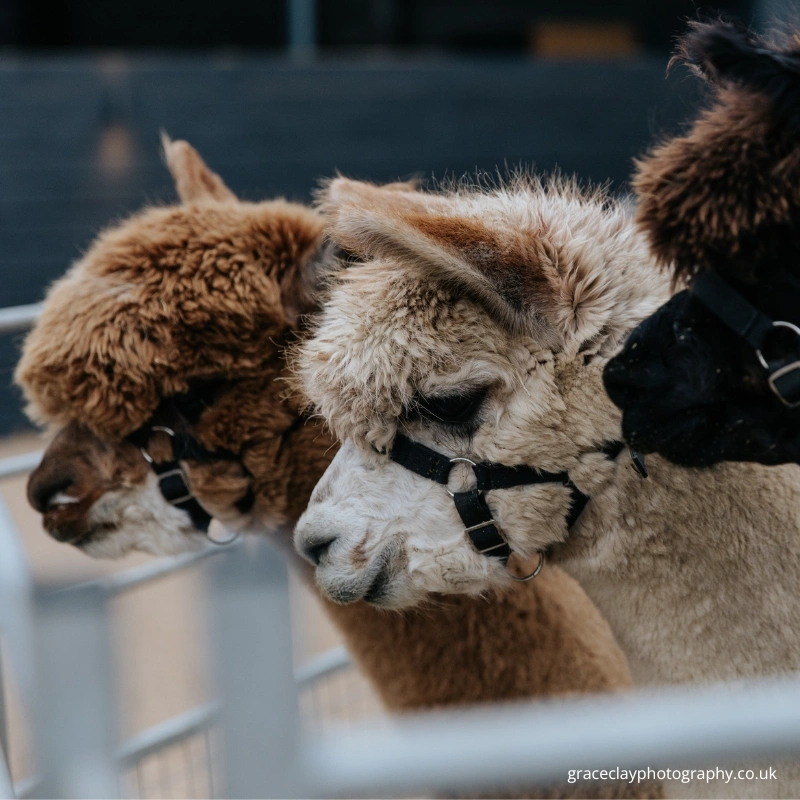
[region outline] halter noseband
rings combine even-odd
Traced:
[[[442,485],[453,499],[456,509],[465,527],[465,532],[478,553],[496,558],[506,567],[512,551],[507,539],[492,515],[485,498],[485,492],[525,485],[556,483],[570,489],[571,501],[566,520],[568,530],[573,526],[590,500],[573,482],[566,471],[556,473],[538,470],[526,465],[509,466],[487,462],[477,462],[465,457],[449,458],[397,432],[389,458],[414,473]],[[447,487],[452,469],[457,463],[466,463],[472,468],[476,481],[475,486],[467,491],[451,492]],[[599,449],[610,460],[615,460],[625,446],[622,442],[614,442]],[[538,551],[539,561],[534,571],[522,578],[511,575],[514,580],[524,582],[536,577],[543,567],[545,556],[543,551]],[[647,476],[643,458],[637,453],[630,451],[634,466],[642,478]]]
[[[220,541],[211,538],[208,534],[210,523],[213,518],[199,502],[192,491],[181,461],[189,459],[206,462],[223,460],[239,462],[243,469],[249,474],[237,455],[227,449],[208,450],[191,434],[177,431],[165,425],[155,424],[153,420],[159,417],[158,410],[152,419],[129,436],[128,440],[138,447],[156,476],[161,494],[168,504],[188,513],[194,527],[201,532],[214,544],[230,544],[239,534],[228,540]],[[203,393],[196,388],[185,393],[168,398],[165,402],[169,403],[172,413],[187,425],[195,425],[202,411],[210,406],[203,399]],[[162,432],[171,438],[172,458],[165,461],[157,461],[146,449],[150,438],[154,432]],[[250,486],[245,495],[234,504],[241,513],[247,513],[255,504],[255,494]]]
[[[800,407],[800,359],[787,363],[784,359],[775,359],[771,361],[764,356],[763,349],[768,334],[775,328],[786,328],[793,332],[800,342],[800,328],[786,321],[774,321],[751,304],[714,271],[706,270],[697,277],[692,286],[692,294],[710,311],[730,329],[753,348],[760,363],[767,373],[768,385],[781,402],[790,409]]]

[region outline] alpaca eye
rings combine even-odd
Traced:
[[[487,393],[486,387],[477,390],[469,391],[451,395],[422,398],[418,399],[418,411],[421,416],[434,421],[449,424],[462,424],[470,422],[476,415],[482,405]]]

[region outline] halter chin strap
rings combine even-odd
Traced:
[[[763,352],[765,342],[770,332],[777,328],[787,328],[796,335],[800,346],[800,328],[786,321],[774,321],[751,304],[714,271],[706,270],[695,279],[691,290],[693,295],[710,311],[738,336],[746,341],[755,351],[759,361],[767,373],[768,384],[773,392],[786,407],[793,408],[800,407],[800,360],[788,361],[784,359],[767,359]]]
[[[392,461],[421,476],[445,486],[465,527],[465,532],[478,553],[497,558],[505,567],[512,552],[511,548],[499,525],[494,519],[485,498],[485,492],[525,485],[556,483],[570,489],[571,501],[566,520],[568,529],[573,526],[590,500],[572,481],[566,471],[556,473],[538,470],[526,465],[509,466],[487,462],[478,462],[462,457],[450,458],[398,433],[389,456]],[[446,488],[452,468],[459,463],[470,465],[476,480],[475,486],[468,491],[452,492]],[[599,449],[611,460],[615,460],[625,446],[622,442],[614,442]],[[643,457],[631,450],[634,466],[642,477],[647,477]],[[539,550],[539,561],[535,571],[521,579],[511,575],[515,580],[526,581],[538,575],[544,563],[544,552]]]
[[[207,535],[212,517],[195,497],[181,462],[187,459],[206,462],[225,460],[238,462],[247,473],[237,454],[225,449],[210,451],[189,433],[177,432],[172,428],[150,422],[140,428],[127,438],[138,447],[156,475],[161,493],[167,503],[188,513],[194,527],[205,535],[213,544],[229,544],[233,539],[218,542]],[[189,424],[195,423],[206,406],[198,390],[194,390],[168,399],[177,415]],[[161,432],[170,437],[172,448],[172,458],[164,461],[157,461],[147,450],[149,439],[154,432]],[[255,503],[255,494],[250,486],[245,495],[234,504],[241,513],[248,513]]]

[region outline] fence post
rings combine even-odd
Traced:
[[[34,722],[37,757],[42,778],[37,796],[60,798],[112,798],[118,796],[115,756],[117,736],[115,717],[108,595],[99,586],[86,585],[72,590],[46,591],[40,588],[35,591],[35,615],[36,697]]]
[[[297,695],[293,673],[287,569],[284,558],[264,541],[258,540],[233,548],[228,556],[213,564],[214,642],[218,686],[220,691],[224,757],[222,796],[231,798],[264,797],[297,797],[305,794],[299,770],[300,725]]]

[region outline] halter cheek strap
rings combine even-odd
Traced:
[[[556,473],[538,470],[526,465],[509,466],[487,462],[478,462],[462,457],[450,458],[398,433],[389,456],[392,461],[421,476],[447,487],[452,469],[459,462],[470,466],[477,481],[471,490],[459,492],[447,491],[453,499],[457,511],[465,527],[465,532],[478,553],[497,558],[505,566],[509,560],[512,550],[498,523],[494,519],[485,498],[485,492],[525,485],[556,483],[570,489],[571,501],[566,520],[568,529],[573,526],[590,500],[572,481],[566,471]],[[624,443],[614,442],[600,449],[609,459],[614,460],[624,448]],[[647,475],[642,457],[631,452],[635,467],[643,478]],[[544,562],[544,553],[540,551],[538,565],[532,574],[518,580],[529,580],[539,574]]]
[[[195,528],[207,534],[212,518],[194,497],[184,472],[178,461],[172,460],[164,462],[156,462],[143,446],[140,451],[151,467],[156,476],[160,491],[167,503],[188,513]],[[169,430],[159,426],[153,430]]]
[[[169,427],[157,425],[148,425],[138,430],[128,438],[138,446],[144,458],[150,465],[157,478],[160,492],[168,504],[188,513],[194,527],[205,535],[213,544],[229,544],[233,539],[220,542],[211,538],[208,534],[210,523],[213,518],[199,502],[194,495],[180,460],[188,458],[207,460],[239,460],[234,454],[226,450],[208,451],[193,437],[177,433]],[[173,458],[165,461],[156,461],[147,450],[147,444],[153,432],[162,432],[169,436],[172,442]],[[255,496],[250,486],[246,494],[234,504],[241,513],[247,513],[255,503]]]
[[[729,328],[753,348],[760,363],[767,372],[768,384],[773,392],[786,407],[793,408],[800,407],[800,360],[768,359],[763,352],[768,334],[776,328],[786,328],[796,335],[800,345],[800,328],[786,321],[774,321],[751,304],[714,271],[705,270],[695,280],[692,286],[692,294],[710,311]]]

